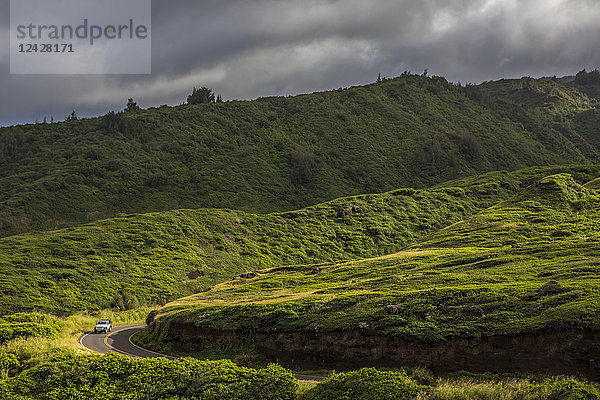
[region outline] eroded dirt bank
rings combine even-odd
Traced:
[[[464,370],[475,372],[544,372],[582,376],[589,379],[600,380],[600,332],[581,330],[553,332],[529,336],[496,336],[477,339],[454,339],[437,343],[409,342],[359,331],[329,332],[325,333],[311,332],[225,332],[203,330],[192,325],[174,324],[169,327],[165,341],[180,351],[193,352],[203,348],[218,339],[229,341],[247,340],[250,336],[261,352],[271,359],[289,367],[300,368],[333,368],[338,370],[366,366],[392,367],[409,366],[425,366],[436,372],[446,372]]]

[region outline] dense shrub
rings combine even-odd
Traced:
[[[481,152],[481,147],[475,136],[470,133],[467,133],[460,137],[459,148],[461,153],[465,155],[468,159],[473,160],[480,156]]]
[[[206,87],[202,87],[198,89],[194,87],[193,92],[189,95],[187,99],[187,103],[192,105],[196,104],[213,103],[217,100],[216,99],[215,95],[212,90]]]
[[[291,179],[294,184],[305,184],[309,183],[313,177],[315,165],[315,156],[311,152],[301,148],[298,148],[289,155],[289,159]]]
[[[16,355],[8,353],[0,354],[0,378],[6,378],[11,370],[18,368],[20,364],[19,360]]]
[[[140,304],[138,298],[134,295],[130,289],[122,289],[117,292],[113,298],[110,303],[110,308],[116,309],[120,311],[133,310],[139,308]]]
[[[379,371],[373,368],[366,368],[356,371],[335,375],[304,394],[300,399],[307,400],[394,400],[412,399],[427,388],[418,384],[409,378],[405,373],[397,372],[385,372]]]
[[[106,356],[73,356],[63,361],[44,363],[27,370],[16,377],[7,379],[0,385],[0,397],[22,396],[38,399],[155,399],[250,400],[291,400],[295,398],[298,384],[290,372],[277,365],[272,365],[260,370],[239,367],[230,361],[201,361],[189,359],[173,361],[162,358],[136,360],[123,356],[113,354]]]
[[[0,344],[18,338],[36,337],[53,338],[57,338],[60,331],[60,324],[59,320],[52,316],[40,314],[27,314],[19,313],[0,318]]]
[[[600,400],[600,392],[597,387],[590,383],[578,381],[574,379],[559,379],[557,380],[553,380],[546,383],[551,389],[551,394],[548,400]]]

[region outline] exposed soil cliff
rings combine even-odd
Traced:
[[[331,368],[340,369],[367,366],[391,367],[410,366],[425,366],[437,372],[444,372],[464,370],[475,372],[544,372],[582,376],[596,380],[600,379],[600,333],[587,330],[552,332],[529,336],[497,336],[474,339],[454,339],[437,343],[409,342],[394,338],[374,335],[368,332],[354,331],[321,333],[317,332],[252,332],[252,338],[260,352],[269,358],[290,367],[301,368]],[[245,340],[251,335],[246,332],[223,332],[198,329],[193,325],[174,324],[169,327],[166,342],[179,350],[189,352],[198,351],[218,338],[227,341]]]

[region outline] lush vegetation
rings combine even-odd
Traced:
[[[119,323],[139,321],[143,312],[103,312],[97,315],[81,314],[62,319],[41,315],[14,315],[4,319],[19,321],[26,319],[38,321],[41,325],[54,326],[58,321],[61,327],[59,338],[39,337],[19,337],[0,345],[0,397],[7,400],[70,399],[102,399],[113,398],[136,399],[273,399],[323,400],[334,399],[381,400],[390,399],[439,400],[474,399],[545,400],[580,399],[599,400],[598,385],[566,377],[479,374],[460,373],[436,377],[423,368],[384,371],[368,368],[351,372],[334,374],[322,383],[297,382],[289,371],[275,365],[267,365],[257,369],[240,367],[227,360],[203,361],[191,359],[172,361],[165,359],[153,359],[139,360],[113,354],[108,356],[91,355],[76,344],[76,338],[101,315]]]
[[[40,229],[55,229],[127,213],[203,207],[236,209],[256,213],[286,211],[349,195],[384,192],[401,187],[423,187],[462,176],[503,169],[513,170],[529,166],[599,161],[595,117],[595,102],[573,86],[529,79],[513,82],[519,88],[500,90],[505,84],[462,87],[446,82],[445,78],[408,75],[366,86],[287,98],[277,97],[248,101],[221,102],[138,110],[131,101],[126,112],[108,114],[100,118],[56,123],[0,128],[0,237]]]
[[[409,400],[414,398],[426,388],[418,384],[409,378],[405,373],[397,372],[382,372],[372,368],[366,368],[360,370],[342,374],[337,374],[314,388],[303,395],[301,399],[312,400],[356,399],[367,400]]]
[[[15,376],[42,363],[59,360],[76,355],[90,355],[92,352],[82,347],[79,343],[78,339],[93,326],[99,318],[109,318],[116,324],[124,324],[142,321],[150,310],[146,308],[141,308],[135,311],[117,312],[103,310],[98,313],[81,313],[64,318],[59,318],[46,314],[21,314],[5,315],[0,319],[1,342],[0,347],[0,379],[5,379],[11,376]]]
[[[129,309],[145,304],[161,304],[179,297],[208,290],[215,284],[245,272],[287,265],[320,263],[379,256],[395,252],[446,226],[459,221],[512,196],[522,187],[550,173],[565,171],[574,174],[580,182],[587,182],[600,174],[600,166],[535,168],[512,173],[500,172],[453,181],[430,189],[401,189],[378,195],[367,195],[344,198],[298,211],[265,215],[256,215],[227,210],[198,209],[125,216],[64,230],[0,238],[0,312],[43,310],[63,314],[80,310],[106,308]]]
[[[531,185],[512,198],[442,230],[396,254],[363,260],[329,264],[287,266],[264,270],[251,279],[235,279],[216,286],[209,291],[185,298],[164,307],[151,327],[140,340],[160,344],[171,322],[192,323],[200,329],[264,331],[321,331],[358,330],[412,340],[436,341],[456,337],[533,333],[541,331],[578,328],[600,329],[600,289],[598,252],[600,248],[600,197],[596,191],[577,184],[569,174],[558,174],[543,179]]]
[[[115,355],[106,356],[67,356],[62,360],[55,360],[43,363],[25,371],[16,377],[4,380],[0,385],[0,396],[5,399],[22,396],[18,398],[42,400],[75,398],[80,399],[114,399],[118,398],[179,400],[186,399],[219,400],[223,399],[248,400],[270,399],[277,400],[291,400],[295,398],[298,384],[291,373],[276,365],[271,365],[264,369],[256,370],[239,367],[229,361],[202,361],[189,359],[176,361],[172,361],[162,358],[135,360],[125,356]]]
[[[320,400],[469,400],[473,399],[488,400],[600,400],[600,391],[596,384],[565,377],[476,375],[463,373],[442,377],[435,377],[423,369],[400,371],[381,371],[371,368],[345,373],[335,374],[320,384],[312,383],[302,390],[290,371],[274,364],[261,369],[251,369],[238,366],[227,360],[216,361],[151,359],[138,360],[114,354],[106,356],[82,356],[62,351],[28,367],[22,368],[11,353],[0,355],[0,367],[11,365],[11,369],[0,378],[0,396],[6,400],[83,399],[105,399],[109,398],[191,400],[207,399]]]
[[[149,305],[165,304],[139,341],[168,351],[167,332],[174,321],[213,331],[356,331],[420,341],[431,341],[582,328],[600,330],[600,166],[592,165],[600,160],[600,72],[581,72],[571,80],[522,78],[461,87],[438,77],[408,75],[366,86],[286,98],[279,97],[222,103],[208,88],[194,89],[186,106],[141,110],[131,98],[124,111],[82,121],[74,114],[64,123],[0,128],[0,397],[8,399],[116,398],[225,399],[599,399],[598,385],[567,378],[478,375],[435,377],[423,370],[383,371],[368,369],[334,375],[324,382],[300,387],[290,372],[274,364],[253,370],[222,360],[135,360],[118,356],[93,356],[76,344],[79,337],[102,315],[117,324],[145,318]],[[251,340],[230,350],[217,340],[208,357],[259,355]],[[108,307],[115,311],[81,313]]]
[[[435,400],[468,400],[472,399],[489,400],[501,399],[508,400],[591,400],[600,399],[600,392],[597,385],[593,383],[579,381],[571,378],[549,378],[541,381],[524,378],[516,379],[473,380],[469,379],[449,380],[440,379],[437,384],[428,393],[419,395],[416,400],[430,399]]]
[[[463,373],[452,376],[435,378],[425,370],[419,369],[408,371],[410,376],[404,371],[381,371],[371,368],[367,368],[357,371],[338,374],[298,396],[302,400],[412,400],[495,400],[499,399],[510,400],[600,400],[600,391],[596,384],[563,377],[521,377],[499,376],[491,374],[473,375]]]
[[[19,314],[7,315],[0,318],[0,344],[18,338],[36,337],[57,338],[61,329],[60,321],[56,318],[48,315],[40,314],[27,314],[21,313]]]
[[[98,319],[105,318],[110,318],[115,325],[142,322],[151,309],[145,308],[122,312],[107,310],[95,312],[78,313],[65,318],[59,318],[45,314],[22,314],[6,315],[2,317],[2,321],[11,321],[2,323],[7,332],[18,332],[10,337],[5,337],[0,346],[0,376],[9,375],[13,376],[29,368],[65,354],[76,355],[88,355],[92,352],[82,347],[79,342],[79,338],[93,327]],[[23,322],[29,324],[22,327]]]

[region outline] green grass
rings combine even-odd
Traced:
[[[79,345],[79,337],[91,330],[99,319],[111,319],[114,326],[143,322],[151,308],[140,308],[135,310],[123,311],[103,310],[77,313],[63,318],[59,318],[48,314],[24,313],[2,316],[2,325],[16,328],[19,333],[19,324],[25,321],[37,324],[36,328],[27,331],[20,335],[15,335],[0,343],[0,353],[15,355],[22,364],[30,366],[51,358],[52,354],[65,352],[77,355],[88,355],[93,353]]]
[[[240,367],[227,360],[214,361],[186,360],[171,361],[164,359],[135,360],[124,356],[114,354],[102,356],[82,347],[78,341],[82,334],[89,331],[99,318],[110,318],[115,326],[143,321],[150,309],[139,309],[123,312],[104,310],[97,313],[81,313],[64,318],[40,314],[17,314],[4,316],[0,321],[0,333],[9,324],[17,330],[25,321],[36,324],[37,329],[30,331],[28,335],[17,335],[0,343],[0,399],[46,399],[87,398],[94,399],[117,398],[146,399],[150,398],[173,399],[255,399],[259,398],[278,399],[295,399],[298,384],[290,372],[276,365],[267,365],[259,370]]]
[[[234,279],[216,286],[209,291],[178,300],[162,309],[154,326],[138,339],[160,345],[171,322],[193,324],[199,329],[223,331],[242,330],[268,332],[357,330],[411,340],[434,341],[456,338],[534,333],[542,331],[581,328],[600,329],[600,282],[598,275],[600,264],[600,198],[597,192],[576,183],[569,174],[558,174],[543,179],[531,185],[512,198],[437,232],[396,254],[369,259],[330,264],[290,266],[262,270],[257,277],[249,280]],[[397,305],[396,313],[387,312],[386,307]]]
[[[0,238],[0,311],[4,313],[35,310],[66,314],[82,310],[115,307],[126,309],[142,305],[162,304],[190,294],[206,291],[216,284],[244,272],[289,265],[322,263],[381,256],[395,252],[450,224],[455,223],[514,195],[522,187],[550,173],[571,172],[583,183],[600,175],[600,166],[533,168],[512,173],[498,172],[451,182],[429,189],[401,189],[382,194],[348,197],[297,211],[264,215],[247,214],[239,211],[206,209],[174,211],[140,215],[130,215],[63,230]]]
[[[421,400],[429,399],[436,400],[468,400],[472,399],[489,400],[524,400],[585,399],[594,400],[600,398],[600,394],[597,384],[579,381],[571,378],[551,378],[539,383],[525,378],[520,379],[507,379],[494,382],[481,382],[464,379],[456,381],[445,381],[441,380],[433,387],[429,393],[420,394],[416,399]]]
[[[502,81],[477,88],[480,92],[497,91],[485,102],[474,88],[457,87],[441,77],[406,76],[366,86],[293,97],[274,97],[224,103],[160,108],[72,122],[0,128],[0,236],[71,226],[128,213],[150,212],[184,208],[231,208],[253,213],[278,212],[301,208],[344,196],[384,192],[401,187],[424,187],[458,177],[504,169],[512,170],[537,165],[599,162],[595,118],[579,118],[580,113],[593,112],[596,103],[572,86],[534,81],[524,90],[522,82],[505,81],[520,88],[499,88],[507,85]]]

